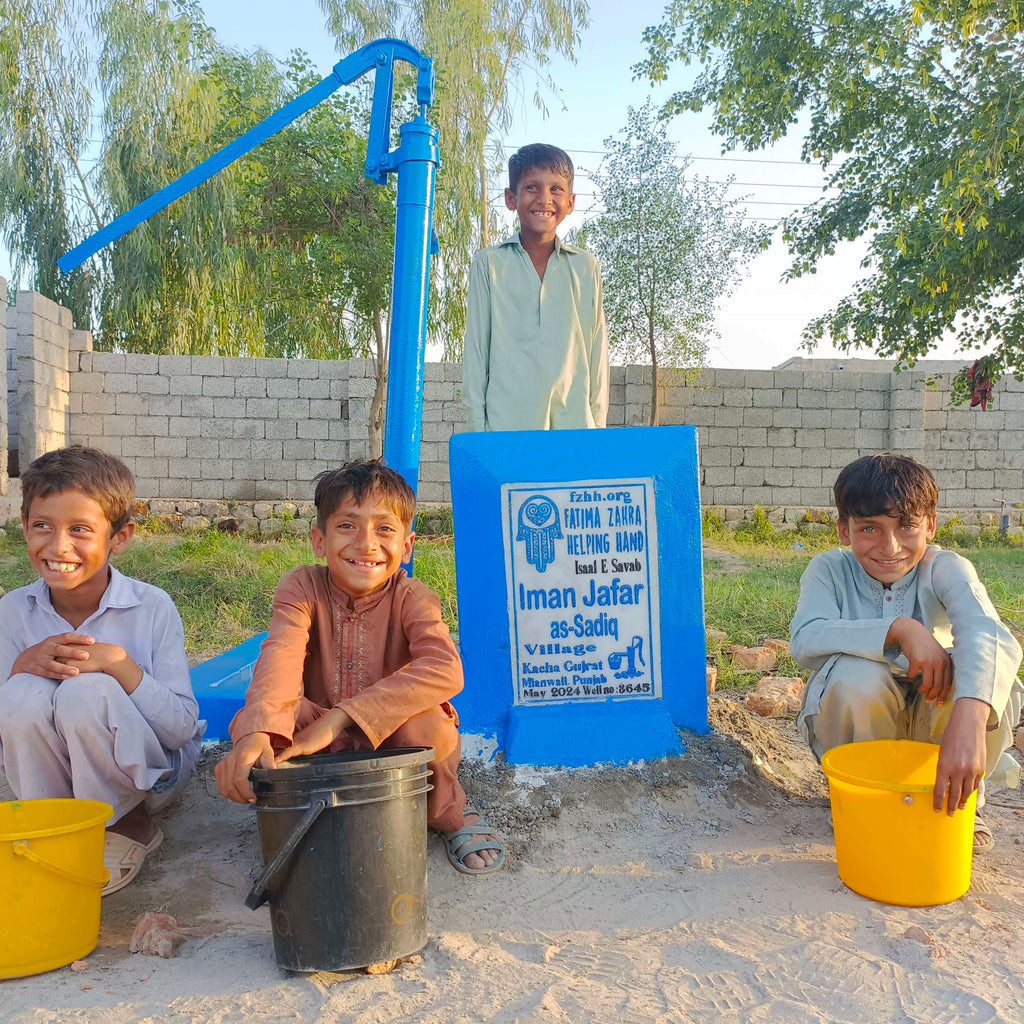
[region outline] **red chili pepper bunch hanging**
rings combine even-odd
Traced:
[[[968,372],[967,376],[971,389],[970,406],[974,407],[980,404],[983,411],[987,411],[987,403],[993,399],[993,386],[990,374],[990,357],[986,356],[976,360]]]

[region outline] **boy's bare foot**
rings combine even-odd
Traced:
[[[505,853],[503,842],[500,836],[492,832],[486,820],[475,810],[467,808],[464,813],[464,821],[461,829],[443,834],[446,841],[448,859],[456,869],[463,873],[474,874],[483,874],[498,870],[503,865]]]
[[[493,841],[495,845],[476,852],[466,854],[463,859],[466,866],[477,869],[490,867],[496,863],[503,848],[502,840],[498,835],[491,833],[486,833],[477,837],[478,842]],[[464,815],[464,825],[488,824],[477,811],[468,810]]]
[[[994,844],[994,837],[992,832],[988,825],[983,821],[980,815],[976,814],[974,819],[973,832],[973,850],[975,854],[987,852]]]

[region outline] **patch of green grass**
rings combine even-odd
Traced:
[[[767,543],[773,539],[777,531],[769,519],[763,506],[758,505],[754,509],[750,519],[745,519],[736,524],[736,533],[739,539],[762,544]]]
[[[705,532],[704,537],[710,548],[723,550],[743,556],[756,558],[769,554],[784,554],[793,550],[798,556],[804,557],[839,546],[838,534],[834,524],[803,524],[799,530],[778,528],[764,517],[756,521],[744,521],[733,530],[727,527],[716,533]]]
[[[719,667],[718,689],[734,689],[756,682],[762,672],[734,670],[726,649],[730,645],[758,646],[767,638],[788,639],[788,625],[795,609],[800,577],[809,559],[807,551],[779,551],[763,548],[759,552],[751,551],[741,558],[741,567],[737,568],[732,558],[728,566],[716,561],[712,553],[705,561],[705,620],[707,627],[728,634],[725,641],[708,640],[708,657]],[[780,656],[775,673],[782,675],[798,675],[799,669],[789,656]]]
[[[997,548],[1024,551],[1024,535],[1019,534],[1001,533],[997,527],[991,526],[971,529],[956,515],[936,530],[935,543],[964,553],[971,550]]]
[[[454,554],[454,539],[450,536],[433,538],[417,536],[414,553],[414,575],[421,580],[439,595],[444,620],[453,632],[458,632],[458,616]]]
[[[794,610],[799,588],[799,580],[807,561],[806,557],[778,555],[750,559],[743,570],[717,571],[711,559],[705,573],[705,614],[707,626],[728,633],[730,643],[754,646],[769,637],[785,638],[788,634],[788,624]]]
[[[185,627],[186,648],[191,659],[204,659],[222,651],[267,628],[274,589],[281,576],[295,566],[312,561],[308,538],[289,536],[263,542],[210,530],[191,535],[162,535],[137,538],[115,562],[120,571],[165,589],[176,603]]]
[[[702,534],[705,539],[716,539],[721,537],[727,533],[727,530],[724,518],[719,510],[712,508],[705,508],[702,513]]]
[[[30,563],[20,528],[14,520],[0,529],[0,588],[6,591],[22,586],[34,579],[36,575]]]
[[[742,688],[757,681],[761,673],[736,671],[725,649],[731,644],[756,645],[769,638],[788,639],[788,625],[796,606],[800,577],[815,548],[824,549],[835,544],[813,544],[801,551],[779,550],[770,541],[763,545],[735,543],[723,548],[732,556],[738,555],[741,565],[737,571],[736,557],[716,558],[713,550],[705,557],[705,619],[707,627],[725,632],[729,638],[723,642],[708,640],[708,655],[719,668],[718,687],[722,689]],[[989,546],[975,546],[959,549],[960,553],[973,562],[993,602],[1004,621],[1019,634],[1024,634],[1024,547],[1000,542]],[[807,675],[789,657],[781,656],[775,672],[781,675]],[[956,550],[947,537],[946,547]]]
[[[208,529],[195,534],[138,534],[127,550],[113,560],[122,572],[164,589],[172,597],[183,619],[186,650],[191,661],[206,659],[268,628],[273,594],[280,577],[291,568],[314,561],[307,537],[283,536],[269,540],[235,536]],[[440,594],[443,614],[451,629],[457,628],[453,550],[451,539],[416,541],[415,573]],[[31,583],[37,576],[28,559],[20,530],[11,527],[0,532],[0,584],[6,591]]]
[[[986,548],[963,549],[959,552],[972,561],[992,601],[1000,615],[1010,628],[1016,631],[1020,640],[1024,633],[1024,545],[1009,547],[1000,545]]]
[[[262,540],[209,530],[194,534],[141,534],[115,562],[123,572],[164,588],[175,601],[184,621],[188,656],[194,660],[212,656],[267,628],[274,588],[285,571],[313,560],[307,537],[290,536]],[[708,642],[708,655],[718,664],[720,689],[743,687],[757,680],[758,674],[733,670],[725,648],[730,644],[756,645],[769,638],[786,639],[799,591],[799,579],[812,554],[838,544],[834,529],[808,534],[766,529],[765,520],[746,533],[734,534],[728,530],[709,538],[705,561],[705,604],[707,628],[725,632],[727,640]],[[1011,627],[1024,634],[1024,544],[998,542],[980,546],[974,536],[962,553],[974,563],[997,609]],[[458,627],[453,538],[419,537],[415,549],[415,574],[440,595],[443,617],[454,632]],[[0,586],[9,591],[35,579],[17,526],[0,529]],[[800,671],[790,658],[780,657],[776,673],[795,676]],[[804,547],[791,549],[797,539]]]

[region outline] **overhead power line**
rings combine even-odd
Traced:
[[[675,159],[680,160],[766,164],[771,164],[789,166],[797,166],[818,169],[820,165],[801,160],[785,160],[766,158],[723,156],[699,156],[691,154],[679,154]],[[570,148],[565,151],[571,154],[579,154],[605,156],[609,155],[609,150],[574,149]],[[502,148],[512,152],[521,147],[512,143],[503,143]]]
[[[801,204],[776,200],[762,200],[746,197],[738,201],[746,205],[764,205],[781,206],[793,209],[799,209],[803,208]],[[497,198],[488,200],[488,204],[493,207],[501,209],[505,208],[504,202]],[[590,199],[597,199],[597,193],[576,193],[577,198]],[[595,203],[590,208],[595,209],[598,207]],[[577,210],[576,212],[587,212],[585,211]]]
[[[771,189],[782,188],[812,189],[819,192],[826,191],[820,184],[802,184],[777,182],[750,182],[709,178],[704,180],[711,184],[722,185]],[[505,188],[501,186],[494,186],[488,190],[500,199],[504,194]],[[595,193],[575,192],[577,196],[593,195]]]

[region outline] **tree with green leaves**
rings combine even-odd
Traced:
[[[77,16],[78,4],[71,0],[4,0],[0,15],[0,229],[13,260],[15,278],[31,277],[38,290],[71,309],[78,323],[90,322],[95,274],[85,267],[65,276],[56,268],[56,258],[87,234],[101,227],[107,212],[91,178],[88,158],[91,99],[87,84],[87,49]]]
[[[77,324],[94,330],[98,347],[142,351],[214,351],[226,344],[246,351],[259,332],[227,332],[220,298],[237,291],[245,269],[223,247],[232,200],[232,174],[220,175],[66,276],[55,267],[58,256],[209,154],[208,139],[218,120],[215,92],[202,70],[219,49],[194,0],[15,0],[0,21],[3,89],[0,93],[0,221],[15,262],[15,277],[70,308]]]
[[[604,292],[604,306],[612,352],[626,363],[640,362],[652,364],[651,425],[659,423],[658,368],[693,369],[703,364],[714,329],[716,305],[737,284],[748,261],[767,244],[767,232],[745,223],[740,201],[725,198],[731,182],[715,183],[690,175],[688,159],[677,160],[675,148],[649,102],[642,109],[629,108],[627,126],[618,136],[604,139],[607,155],[592,176],[603,212],[585,225],[577,237],[596,254],[601,263]]]
[[[580,32],[588,23],[588,2],[579,0],[319,0],[343,52],[383,36],[401,37],[436,61],[438,83],[428,119],[439,128],[443,158],[436,189],[435,216],[441,251],[432,268],[431,330],[444,340],[445,358],[459,358],[462,349],[468,269],[473,251],[492,242],[497,221],[489,204],[490,182],[497,169],[497,156],[487,148],[491,134],[509,129],[520,94],[517,87],[524,74],[535,78],[534,103],[543,109],[545,93],[556,88],[543,69],[555,54],[573,59]]]
[[[96,80],[102,101],[100,117],[102,136],[98,184],[111,220],[170,183],[215,151],[214,137],[222,118],[220,85],[206,70],[222,51],[194,0],[180,0],[173,4],[140,0],[105,0],[84,6],[97,47]],[[240,169],[236,163],[154,215],[93,258],[103,270],[98,345],[127,351],[185,353],[205,350],[222,354],[262,354],[263,332],[259,317],[237,313],[251,308],[252,284],[249,268],[227,241],[231,234]]]
[[[363,95],[339,91],[272,136],[201,187],[126,236],[112,254],[115,281],[135,279],[134,289],[107,288],[103,336],[130,350],[195,351],[202,338],[218,339],[218,351],[229,354],[326,358],[370,357],[377,380],[370,414],[370,451],[380,455],[387,374],[389,312],[394,240],[395,192],[393,182],[380,187],[364,176],[367,110]],[[162,148],[158,165],[148,163],[132,148],[129,159],[107,159],[104,168],[132,168],[132,188],[118,204],[125,209],[149,195],[153,180],[171,179],[216,151],[317,83],[321,77],[304,54],[293,54],[281,69],[263,50],[245,54],[213,48],[195,82],[206,95],[212,122],[201,134],[173,130],[179,120],[147,105],[133,116],[153,116],[155,124],[112,132],[110,150],[168,132],[182,145]],[[192,308],[189,289],[208,289],[201,309]]]
[[[355,94],[337,93],[259,145],[241,165],[231,246],[255,269],[259,280],[253,300],[264,328],[266,355],[322,358],[369,356],[374,366],[376,385],[370,413],[371,452],[381,454],[387,373],[396,194],[393,180],[381,187],[364,175],[366,103]],[[223,56],[210,70],[226,92],[221,104],[225,115],[214,143],[216,149],[320,80],[305,54],[292,54],[282,76],[265,54]]]
[[[804,329],[807,346],[825,338],[842,349],[865,347],[910,366],[948,333],[964,348],[989,348],[988,372],[1024,374],[1024,45],[1022,0],[724,0],[673,0],[662,23],[644,32],[650,55],[637,69],[654,81],[667,80],[676,61],[700,66],[695,81],[668,101],[669,112],[711,109],[713,129],[725,138],[727,148],[757,149],[781,139],[795,124],[804,131],[803,158],[826,167],[831,194],[785,224],[792,258],[790,278],[809,273],[843,241],[865,237],[869,247],[864,276],[848,297]],[[958,395],[969,393],[964,376]]]
[[[363,176],[368,109],[363,92],[335,94],[247,155],[142,224],[68,277],[55,268],[56,257],[220,148],[321,79],[303,55],[293,55],[282,71],[266,53],[239,54],[220,46],[194,0],[16,0],[11,17],[0,20],[0,218],[19,273],[41,292],[71,307],[77,323],[94,328],[98,348],[151,352],[328,357],[370,356],[378,384],[371,408],[371,449],[380,452],[386,373],[394,226],[394,187],[374,185]]]

